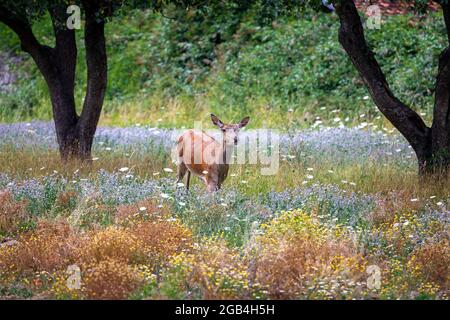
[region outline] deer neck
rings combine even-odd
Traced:
[[[224,138],[222,141],[221,149],[219,153],[219,161],[218,163],[222,166],[228,167],[230,162],[231,162],[231,157],[233,153],[234,149],[234,144],[228,144],[224,141],[226,140]]]

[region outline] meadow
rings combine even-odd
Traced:
[[[281,132],[279,172],[271,176],[260,175],[260,165],[233,165],[222,190],[210,195],[196,178],[190,191],[175,183],[175,169],[170,153],[179,129],[167,129],[145,125],[126,127],[100,127],[97,132],[91,164],[71,163],[61,164],[52,123],[35,121],[0,125],[0,283],[0,296],[5,298],[86,299],[422,299],[448,299],[449,263],[449,181],[418,181],[415,155],[404,139],[389,128],[365,124],[350,128],[337,124],[333,128],[319,123],[314,128]]]
[[[108,56],[108,85],[90,162],[60,161],[47,85],[30,57],[21,51],[17,36],[0,23],[0,233],[0,299],[449,299],[449,252],[450,178],[418,178],[417,159],[409,144],[378,111],[361,79],[337,40],[338,17],[305,10],[301,17],[261,15],[258,7],[239,7],[223,2],[223,7],[202,11],[166,10],[173,20],[147,10],[136,10],[113,18],[105,27]],[[176,169],[171,153],[178,134],[198,121],[211,130],[210,112],[229,123],[250,115],[250,124],[242,133],[252,134],[268,128],[279,129],[279,167],[274,175],[261,175],[262,164],[233,164],[221,190],[209,195],[200,180],[191,178],[192,188],[187,192],[182,184],[176,184]],[[367,38],[396,96],[420,114],[429,126],[431,121],[438,57],[447,40],[441,12],[424,15],[403,14],[383,17],[381,29],[366,30]],[[78,47],[75,98],[79,113],[86,89],[86,70],[83,31],[75,31]],[[54,45],[49,15],[33,23],[33,30],[42,44]]]

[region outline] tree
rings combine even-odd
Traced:
[[[383,72],[375,57],[375,53],[368,46],[365,38],[363,25],[354,0],[256,0],[262,4],[264,14],[268,12],[274,18],[283,15],[291,15],[302,12],[307,7],[320,11],[328,12],[335,11],[339,18],[340,24],[338,40],[362,78],[374,102],[378,108],[408,141],[417,155],[419,174],[424,175],[429,173],[445,175],[449,173],[450,165],[450,46],[444,49],[439,58],[439,64],[435,88],[435,99],[432,126],[428,127],[417,113],[397,98],[391,90]],[[444,20],[446,27],[448,40],[450,45],[450,0],[433,0],[442,7]],[[415,0],[410,2],[417,11],[426,12],[429,0]],[[377,4],[376,0],[370,3]]]
[[[415,151],[418,161],[419,171],[421,175],[428,173],[438,173],[446,175],[449,171],[450,163],[450,46],[444,49],[439,58],[439,64],[435,88],[435,99],[432,126],[428,127],[417,113],[398,99],[391,90],[383,72],[380,67],[373,52],[369,48],[365,39],[363,25],[353,0],[340,0],[335,3],[336,12],[340,20],[339,41],[364,81],[376,106],[407,140]],[[441,5],[448,38],[450,45],[450,1],[442,0],[437,2]]]
[[[155,11],[160,11],[169,4],[184,6],[193,5],[196,1],[180,0],[167,1],[156,0],[152,1],[126,0],[2,0],[0,4],[0,20],[19,36],[22,50],[30,54],[44,78],[49,89],[56,132],[61,158],[65,160],[72,158],[87,160],[91,158],[91,147],[101,112],[107,84],[107,58],[104,29],[106,21],[116,13],[136,8],[149,8]],[[68,5],[79,5],[84,17],[84,40],[86,53],[87,75],[87,88],[81,114],[77,115],[74,95],[75,77],[77,50],[75,30],[67,27],[67,20],[70,16],[67,12]],[[55,47],[44,46],[40,43],[32,31],[33,22],[44,17],[46,13],[50,14],[55,41]]]

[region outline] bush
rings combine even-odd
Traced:
[[[29,215],[27,211],[27,207],[28,203],[24,200],[20,201],[15,201],[11,193],[6,191],[0,191],[0,243],[2,238],[6,236],[15,236],[18,232],[27,228],[27,223],[30,219]]]
[[[364,274],[366,262],[353,241],[350,233],[340,226],[326,225],[322,223],[315,217],[298,210],[281,213],[277,218],[263,226],[264,234],[256,237],[253,249],[255,274],[255,281],[260,284],[269,298],[276,299],[297,299],[301,298],[330,299],[348,299],[362,297],[367,294]]]

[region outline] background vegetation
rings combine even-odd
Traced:
[[[286,127],[286,113],[292,113],[288,123],[294,127],[310,125],[318,116],[331,123],[338,116],[349,125],[358,122],[360,114],[375,121],[381,120],[359,77],[337,41],[337,17],[333,15],[317,15],[307,12],[296,18],[278,18],[255,15],[252,8],[236,8],[224,16],[223,11],[211,9],[206,12],[166,12],[167,17],[139,11],[129,16],[120,16],[107,25],[109,65],[109,82],[101,125],[129,125],[137,122],[168,127],[191,125],[194,119],[204,119],[206,114],[212,111],[228,119],[240,117],[244,114],[256,115],[269,114],[265,117],[254,117],[251,124]],[[427,119],[431,116],[434,79],[437,71],[437,56],[445,44],[444,27],[439,12],[422,18],[405,15],[387,17],[380,30],[368,30],[367,35],[392,86],[399,98],[424,114]],[[29,57],[20,51],[18,40],[3,24],[0,28],[1,50],[11,56],[20,57],[20,64],[15,60],[11,67],[19,76],[12,93],[0,93],[0,121],[7,122],[32,119],[51,119],[51,106],[44,80]],[[78,105],[80,106],[86,77],[84,50],[79,50],[76,88]],[[46,43],[52,43],[49,20],[34,24],[34,29]],[[81,45],[82,31],[78,31],[78,41]]]

